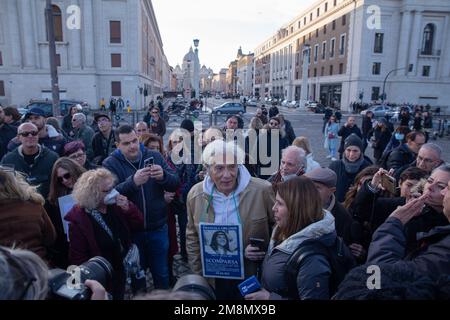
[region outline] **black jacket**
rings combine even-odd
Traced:
[[[390,140],[392,135],[388,128],[384,131],[383,132],[380,128],[376,128],[372,131],[373,133],[373,138],[374,138],[372,146],[374,150],[374,157],[376,160],[380,159],[386,147]]]
[[[283,120],[285,121],[285,125],[286,137],[289,144],[290,146],[296,137],[294,130],[290,121],[288,120]]]
[[[1,164],[13,165],[16,171],[22,172],[26,177],[28,183],[34,186],[38,186],[38,191],[44,198],[47,198],[53,166],[58,158],[58,155],[44,146],[40,146],[40,151],[34,160],[34,164],[30,165],[26,162],[22,153],[22,149],[21,146],[3,157]]]
[[[94,136],[92,142],[93,154],[94,158],[93,160],[95,164],[101,165],[104,160],[116,149],[115,142],[115,135],[114,130],[111,130],[109,137],[105,138],[101,132],[97,132]]]
[[[3,157],[8,151],[7,147],[9,142],[15,137],[17,136],[17,128],[8,124],[4,123],[4,124],[0,126],[0,161]]]
[[[415,154],[410,150],[406,144],[402,144],[391,152],[387,160],[387,170],[392,169],[396,170],[415,161],[416,157],[416,154]]]
[[[358,125],[354,125],[354,126],[350,128],[345,126],[342,126],[338,132],[338,136],[342,137],[341,138],[340,146],[338,152],[343,154],[344,148],[345,139],[353,133],[354,133],[359,137],[362,139],[363,137],[361,131],[357,126]]]
[[[362,133],[363,137],[367,138],[369,133],[373,128],[372,119],[366,116],[364,116],[362,120]]]
[[[349,245],[353,243],[354,241],[352,238],[351,230],[353,222],[354,222],[352,217],[345,207],[343,207],[338,201],[337,203],[333,194],[334,200],[331,201],[335,203],[334,204],[330,211],[335,218],[335,222],[336,234],[344,240],[345,244]]]

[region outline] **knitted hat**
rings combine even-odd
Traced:
[[[362,140],[355,134],[353,133],[345,139],[344,148],[344,150],[350,146],[355,146],[359,148],[361,152],[363,149],[363,144]]]

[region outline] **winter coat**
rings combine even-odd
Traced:
[[[364,116],[362,122],[362,134],[364,138],[368,138],[369,134],[370,130],[371,132],[373,128],[373,119],[366,116]]]
[[[288,120],[284,120],[285,124],[284,128],[286,133],[286,138],[290,146],[292,144],[296,137],[294,130],[290,121]]]
[[[326,211],[323,219],[310,225],[289,237],[278,245],[271,239],[268,250],[263,263],[263,269],[261,283],[263,288],[270,292],[270,300],[289,299],[294,299],[298,297],[289,296],[288,293],[291,286],[296,285],[298,292],[298,296],[302,300],[327,300],[330,298],[329,285],[329,279],[332,271],[329,263],[326,257],[322,255],[311,255],[306,257],[299,270],[295,284],[289,283],[286,276],[285,265],[289,258],[298,247],[305,241],[311,239],[316,239],[326,246],[331,247],[335,242],[336,238],[334,218],[330,212]],[[276,232],[276,227],[272,235]]]
[[[390,131],[388,129],[382,130],[378,127],[373,130],[373,137],[372,146],[374,150],[374,157],[376,160],[380,159],[386,147],[390,140],[392,135]]]
[[[146,149],[142,144],[140,145],[141,157],[137,168],[128,160],[124,156],[119,149],[115,151],[103,162],[103,166],[117,176],[118,182],[115,188],[122,194],[128,197],[144,214],[145,226],[146,231],[157,230],[166,224],[167,218],[166,204],[164,198],[164,190],[172,192],[175,192],[179,184],[179,179],[171,168],[167,164],[160,153]],[[164,173],[164,178],[160,181],[150,178],[145,184],[138,186],[134,183],[133,178],[137,170],[144,168],[144,160],[152,157],[154,158],[154,164],[162,166]]]
[[[361,131],[357,125],[355,124],[354,126],[350,128],[350,127],[343,126],[339,129],[338,134],[341,138],[340,146],[338,152],[343,154],[344,150],[345,139],[353,133],[357,135],[358,137],[362,139],[363,137]]]
[[[27,182],[34,186],[38,186],[38,192],[45,198],[47,198],[53,166],[58,158],[58,155],[44,146],[39,146],[39,154],[35,157],[33,165],[28,165],[24,158],[22,151],[22,146],[20,146],[13,151],[4,156],[1,163],[14,166],[15,170],[21,172],[26,175]]]
[[[83,125],[82,127],[77,130],[76,130],[73,140],[80,140],[84,143],[86,152],[87,159],[92,160],[93,156],[92,141],[95,134],[94,130],[88,126],[87,125]]]
[[[156,134],[161,137],[162,137],[165,135],[166,131],[166,125],[162,117],[159,117],[158,121],[155,122],[152,117],[151,117],[146,120],[149,127],[150,132]],[[144,120],[145,122],[145,117]]]
[[[7,147],[10,141],[17,136],[17,128],[12,126],[5,123],[4,124],[0,126],[0,161],[8,151]]]
[[[94,136],[92,142],[93,155],[95,164],[101,165],[102,162],[116,149],[115,140],[115,135],[114,130],[111,130],[110,135],[106,139],[101,132],[97,132]]]
[[[416,158],[416,154],[411,151],[406,144],[403,144],[398,147],[392,150],[387,160],[387,170],[392,169],[396,170],[403,166],[407,165],[413,162]]]
[[[378,229],[375,233],[369,249],[367,263],[375,265],[380,263],[401,264],[408,265],[429,276],[434,280],[438,280],[441,276],[450,274],[450,225],[437,227],[425,232],[417,234],[418,241],[422,244],[421,247],[415,254],[405,258],[406,252],[407,238],[405,232],[405,228],[397,218],[391,217],[382,225]]]
[[[329,205],[327,209],[333,216],[335,220],[335,224],[336,234],[344,240],[345,244],[349,245],[353,243],[355,239],[352,239],[351,228],[353,223],[353,219],[352,217],[345,207],[343,207],[340,203],[336,201],[336,199],[333,194]]]
[[[68,212],[64,219],[69,222],[69,261],[73,264],[78,265],[86,261],[95,256],[102,256],[102,253],[97,242],[92,222],[84,209],[76,205]],[[111,213],[117,216],[129,233],[143,230],[143,218],[142,214],[139,210],[133,203],[129,202],[129,210],[125,211],[116,205],[111,206],[112,210]],[[129,248],[131,245],[130,236],[127,242]]]
[[[335,150],[337,149],[338,139],[339,125],[336,123],[332,123],[334,124],[327,123],[324,132],[325,135],[324,138],[325,139],[324,144],[325,149],[331,149]],[[335,138],[330,138],[330,136],[332,136]]]
[[[251,177],[247,172],[246,187],[236,197],[240,219],[242,226],[243,250],[249,243],[249,238],[252,237],[264,239],[266,244],[269,244],[270,234],[270,226],[273,221],[272,209],[275,199],[275,195],[269,182],[257,178]],[[188,221],[186,233],[186,247],[188,255],[190,268],[194,273],[201,274],[202,267],[200,251],[199,228],[199,222],[214,222],[216,217],[216,210],[207,189],[205,189],[205,184],[209,177],[207,176],[204,181],[197,184],[192,188],[187,197],[187,207]],[[244,272],[246,277],[256,274],[258,263],[244,259]],[[213,198],[219,196],[217,190]],[[245,183],[241,178],[239,183]]]
[[[364,160],[357,171],[358,172],[352,173],[346,172],[345,166],[343,160],[332,161],[328,167],[335,172],[337,176],[336,192],[335,193],[337,201],[342,202],[345,200],[345,196],[350,187],[353,183],[356,175],[364,169],[372,164],[366,157]]]
[[[56,239],[56,234],[55,229],[43,206],[40,204],[29,201],[11,200],[7,200],[0,203],[0,245],[10,247],[14,245],[19,248],[29,250],[35,253],[43,259],[47,258],[47,247],[53,244]]]

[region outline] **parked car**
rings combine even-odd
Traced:
[[[387,112],[391,110],[392,109],[388,106],[384,105],[375,105],[363,111],[362,110],[360,114],[364,116],[365,115],[367,111],[372,111],[375,117],[385,117]]]
[[[242,104],[237,102],[227,102],[213,109],[213,113],[214,113],[218,115],[225,114],[237,114],[241,115],[245,113],[245,112],[244,108]]]
[[[412,116],[414,113],[414,109],[408,106],[398,106],[396,107],[395,107],[386,112],[386,116],[388,116],[392,122],[398,122],[400,113],[402,110],[407,109]]]
[[[38,108],[43,110],[46,117],[52,117],[53,115],[52,104],[52,100],[30,100],[29,104],[24,108],[18,108],[18,111],[23,115],[27,113],[30,109],[34,108]],[[67,115],[70,107],[74,105],[79,104],[83,107],[83,113],[87,115],[89,110],[89,106],[86,102],[74,100],[60,100],[60,108],[61,116]]]
[[[251,107],[257,107],[257,103],[256,99],[251,99],[247,101],[246,106]]]

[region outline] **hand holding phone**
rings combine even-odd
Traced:
[[[250,239],[249,237],[249,241],[252,246],[255,247],[259,248],[259,250],[264,251],[264,243],[265,243],[264,239],[256,238],[251,237]]]
[[[390,193],[395,194],[396,192],[396,179],[390,175],[384,174],[381,176],[381,183],[382,187],[389,191]]]
[[[144,160],[144,167],[150,167],[154,165],[154,159],[155,158],[151,157]]]

